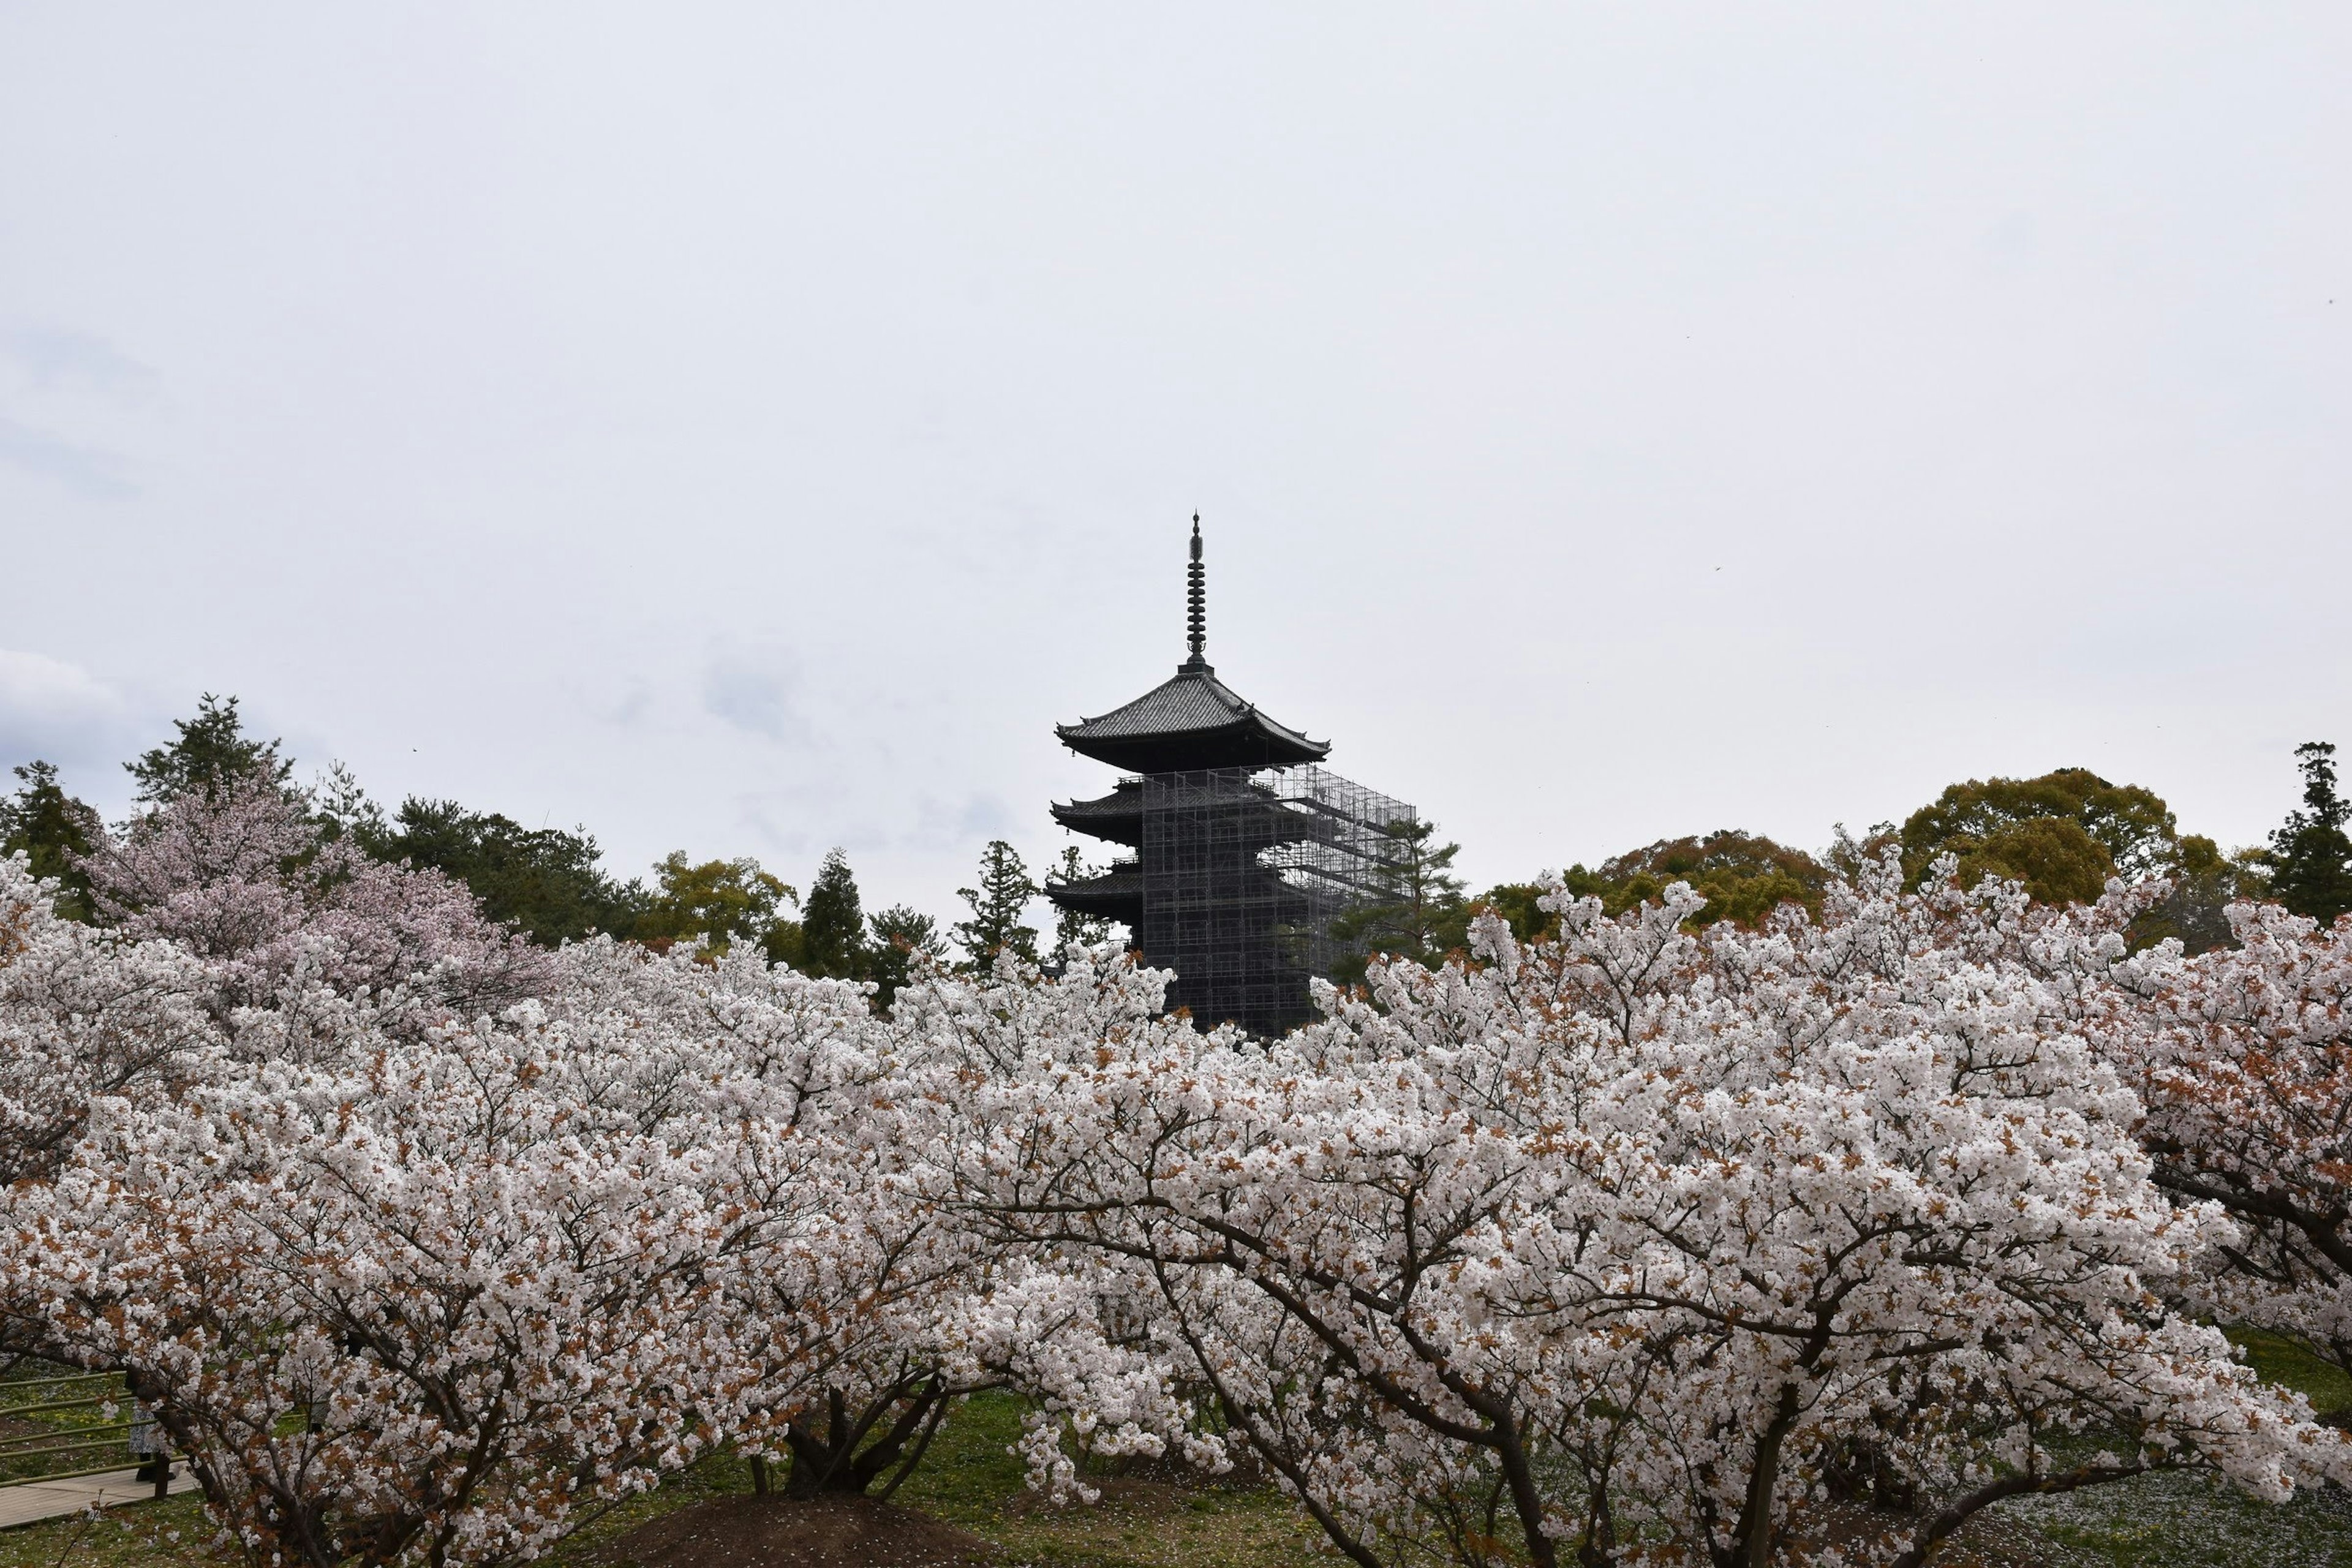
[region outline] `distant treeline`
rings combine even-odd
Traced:
[[[982,853],[974,887],[960,889],[969,915],[951,926],[903,903],[867,915],[844,851],[826,853],[803,892],[749,857],[698,861],[681,850],[625,882],[609,875],[588,829],[529,828],[499,813],[412,795],[387,812],[338,763],[310,788],[297,785],[279,742],[246,733],[236,698],[207,695],[170,741],[127,763],[142,810],[257,773],[301,801],[333,837],[347,835],[372,858],[437,869],[464,882],[489,915],[549,947],[599,932],[663,949],[680,941],[724,948],[745,942],[806,974],[877,981],[887,1000],[919,957],[946,957],[953,942],[968,969],[1006,949],[1036,962],[1041,933],[1023,918],[1042,888],[1010,844],[994,840]],[[1993,876],[2018,881],[2036,902],[2058,905],[2095,900],[2111,878],[2166,877],[2172,889],[2135,928],[2144,942],[2176,936],[2193,952],[2229,942],[2225,907],[2236,899],[2267,899],[2326,923],[2352,909],[2352,844],[2329,742],[2298,747],[2305,801],[2262,845],[2224,852],[2210,837],[2180,832],[2170,806],[2151,790],[2070,767],[2031,778],[1957,782],[1898,824],[1885,822],[1817,856],[1735,828],[1664,840],[1559,874],[1560,885],[1617,914],[1685,881],[1707,900],[1694,922],[1756,924],[1784,903],[1818,912],[1831,882],[1893,851],[1915,887],[1943,857],[1955,860],[1964,887]],[[1497,885],[1475,897],[1452,868],[1460,849],[1422,822],[1401,825],[1388,883],[1342,920],[1338,934],[1359,954],[1388,953],[1433,964],[1466,946],[1472,917],[1490,909],[1523,940],[1540,935],[1556,919],[1540,907],[1544,879]],[[25,853],[36,873],[60,883],[60,912],[89,920],[93,912],[80,861],[106,840],[100,814],[67,791],[53,765],[37,759],[14,768],[18,789],[0,798],[0,853]],[[1058,910],[1053,947],[1107,939],[1104,921]],[[1073,846],[1051,869],[1061,879],[1097,874]]]

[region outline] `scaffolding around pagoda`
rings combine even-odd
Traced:
[[[1204,552],[1195,514],[1187,565],[1188,655],[1171,679],[1109,711],[1055,728],[1066,748],[1127,773],[1107,795],[1055,804],[1051,815],[1066,829],[1135,850],[1095,876],[1049,882],[1045,892],[1062,909],[1128,925],[1145,963],[1175,972],[1168,1000],[1203,1028],[1231,1021],[1259,1036],[1279,1035],[1313,1016],[1309,980],[1332,974],[1350,953],[1343,919],[1352,909],[1395,900],[1415,848],[1413,807],[1323,770],[1331,745],[1281,723],[1222,681],[1206,658]]]
[[[1140,796],[1140,856],[1113,872],[1140,894],[1134,935],[1148,962],[1177,972],[1169,1004],[1189,1007],[1202,1025],[1232,1020],[1256,1034],[1276,1035],[1311,1017],[1307,979],[1330,976],[1352,949],[1335,928],[1349,910],[1393,897],[1411,848],[1405,834],[1416,822],[1412,806],[1312,764],[1270,769],[1231,767],[1145,773],[1132,783]]]

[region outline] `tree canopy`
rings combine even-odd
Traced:
[[[2352,909],[2352,837],[2347,837],[2347,823],[2352,816],[2352,805],[2338,795],[2332,742],[2306,742],[2295,750],[2304,780],[2304,808],[2290,812],[2283,826],[2273,833],[2266,859],[2272,895],[2292,911],[2327,924]]]
[[[803,908],[801,925],[801,956],[797,967],[814,977],[866,979],[871,966],[859,892],[843,850],[836,847],[824,856]]]
[[[410,796],[387,826],[359,829],[362,846],[379,858],[439,869],[465,882],[494,920],[514,923],[542,945],[551,946],[601,931],[625,937],[635,934],[648,895],[639,884],[618,884],[601,868],[599,847],[586,830],[529,829],[504,815],[469,810],[457,802]]]
[[[1831,874],[1813,856],[1780,845],[1768,837],[1720,828],[1706,835],[1661,840],[1605,860],[1596,870],[1572,866],[1562,879],[1570,891],[1580,897],[1600,897],[1605,912],[1613,916],[1641,904],[1659,901],[1666,888],[1678,881],[1687,883],[1706,900],[1694,918],[1697,927],[1729,920],[1752,928],[1782,903],[1795,902],[1817,913]]]
[[[1040,890],[1020,856],[1006,840],[992,840],[982,853],[978,887],[957,889],[971,910],[970,918],[953,926],[954,940],[966,951],[965,970],[975,971],[986,969],[1000,952],[1009,951],[1025,963],[1037,963],[1037,929],[1024,922],[1023,916]]]
[[[66,918],[87,921],[91,915],[90,883],[81,862],[93,853],[104,832],[97,811],[63,791],[53,764],[37,760],[12,769],[20,785],[14,795],[0,798],[0,855],[24,854],[33,876],[58,882],[58,912]]]
[[[278,739],[258,740],[244,733],[236,696],[220,697],[208,692],[202,695],[197,714],[193,719],[175,721],[176,739],[123,764],[137,783],[136,800],[146,806],[166,804],[192,791],[213,794],[226,783],[257,775],[277,787],[289,788],[294,760],[280,754]]]
[[[876,1005],[886,1012],[898,993],[909,983],[919,963],[943,957],[946,948],[934,918],[903,903],[884,909],[869,918],[871,977],[877,984]]]
[[[677,850],[655,866],[656,882],[638,916],[632,934],[639,941],[664,950],[675,943],[700,942],[722,953],[740,942],[758,946],[772,962],[798,963],[802,927],[784,913],[785,906],[799,904],[798,891],[766,870],[751,857],[693,863],[685,852]]]
[[[1390,849],[1364,899],[1333,921],[1332,935],[1349,953],[1336,965],[1333,978],[1351,983],[1362,981],[1370,963],[1382,955],[1433,967],[1466,946],[1470,910],[1463,879],[1452,870],[1461,847],[1455,843],[1434,844],[1435,824],[1409,816],[1385,826]]]
[[[2063,768],[2034,778],[1970,780],[1948,786],[1937,800],[1906,817],[1898,834],[1906,874],[1916,887],[1940,854],[1958,858],[1962,885],[1971,887],[1989,875],[2021,881],[2037,901],[2056,904],[2095,901],[2110,877],[2158,875],[2175,865],[2179,855],[2174,815],[2162,799],[2143,786],[2114,784],[2084,768]]]

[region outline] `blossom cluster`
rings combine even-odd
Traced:
[[[2315,1477],[2350,1475],[2342,1439],[2238,1363],[2223,1336],[2178,1307],[2201,1265],[2237,1244],[2220,1205],[2168,1196],[2140,1144],[2141,1101],[2078,1021],[2125,955],[2112,910],[2053,920],[2008,888],[1905,893],[1893,864],[1832,896],[1818,922],[1791,907],[1760,931],[1683,929],[1700,900],[1685,888],[1617,920],[1559,892],[1559,940],[1523,949],[1497,920],[1480,922],[1475,963],[1376,967],[1368,993],[1324,994],[1325,1020],[1269,1045],[1153,1020],[1143,1005],[1076,1032],[969,1030],[961,1131],[940,1142],[968,1213],[1006,1244],[1090,1258],[1103,1321],[1131,1321],[1236,1443],[1281,1477],[1343,1552],[1369,1565],[1415,1544],[1475,1563],[1507,1532],[1532,1562],[1807,1560],[1860,1498],[1895,1506],[1885,1552],[1914,1563],[1975,1511],[2017,1491],[2065,1489],[2160,1468],[2200,1466],[2274,1498]]]
[[[2000,882],[1907,890],[1891,861],[1754,928],[1685,929],[1702,900],[1684,887],[1616,918],[1555,888],[1558,937],[1527,945],[1486,918],[1464,960],[1373,965],[1364,988],[1319,990],[1320,1021],[1271,1042],[1163,1013],[1168,977],[1115,952],[1070,951],[1050,976],[1010,956],[981,976],[924,973],[879,1014],[867,985],[803,977],[749,952],[656,953],[604,940],[525,952],[445,880],[359,863],[259,794],[192,803],[109,848],[97,884],[112,928],[63,922],[20,862],[0,861],[0,1146],[13,1182],[0,1242],[0,1318],[11,1348],[122,1372],[195,1468],[223,1529],[257,1562],[487,1564],[529,1558],[599,1510],[722,1445],[782,1468],[796,1492],[895,1485],[962,1394],[1009,1386],[1033,1411],[1019,1449],[1041,1490],[1083,1500],[1091,1461],[1156,1456],[1270,1475],[1351,1559],[1759,1564],[1844,1552],[1906,1564],[2000,1498],[2193,1467],[2275,1498],[2320,1478],[2352,1479],[2346,1440],[2239,1362],[2213,1318],[2268,1323],[2347,1357],[2351,933],[2242,908],[2235,949],[2129,952],[2125,932],[2155,888],[2054,912]]]

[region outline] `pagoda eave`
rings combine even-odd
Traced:
[[[1052,805],[1049,809],[1055,821],[1069,830],[1139,849],[1143,834],[1142,788],[1138,782],[1130,781],[1118,784],[1109,795]]]
[[[1143,879],[1139,869],[1123,866],[1106,875],[1075,881],[1048,885],[1045,890],[1048,899],[1056,905],[1080,913],[1115,920],[1132,926],[1140,922],[1143,904]]]
[[[1081,726],[1058,726],[1057,734],[1066,747],[1076,753],[1135,773],[1157,773],[1233,767],[1274,768],[1322,761],[1329,752],[1329,744],[1276,733],[1246,721],[1212,729],[1197,729],[1160,735],[1092,736],[1077,733]]]

